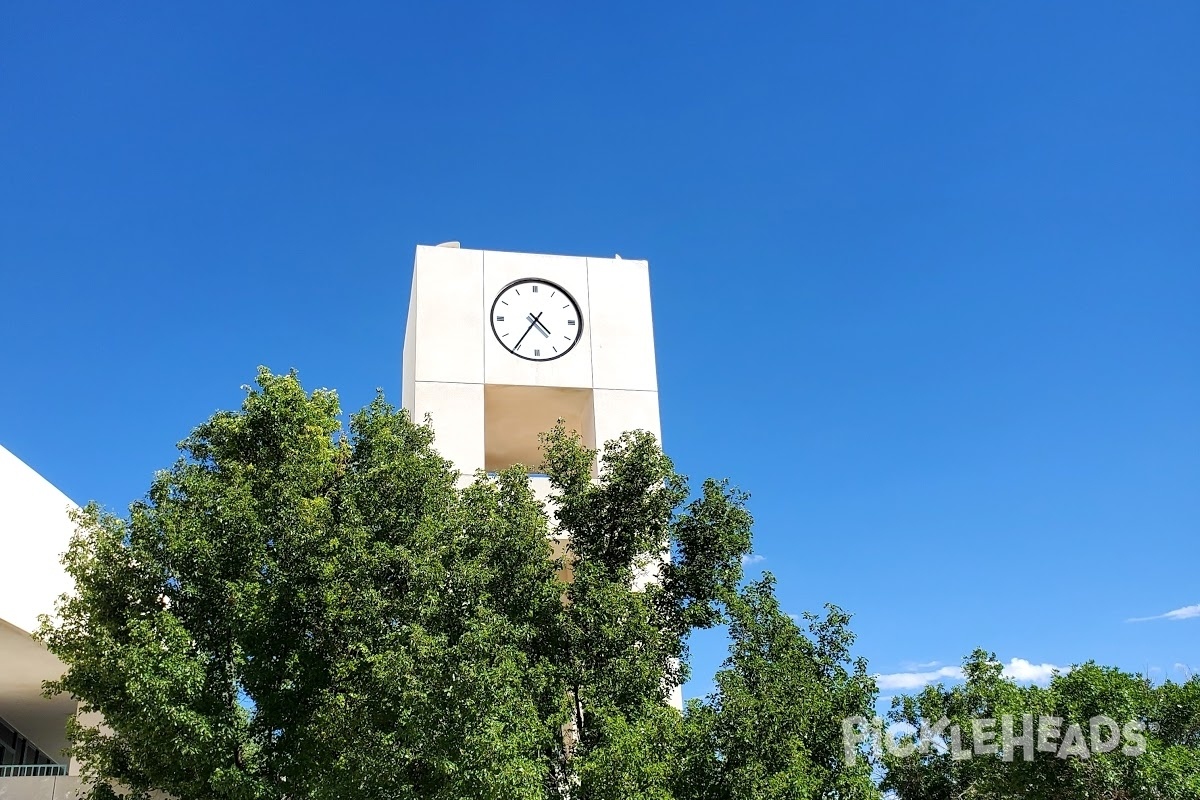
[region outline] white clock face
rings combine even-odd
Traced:
[[[577,303],[563,288],[554,283],[536,278],[526,278],[511,283],[501,291],[492,304],[491,325],[496,338],[507,351],[521,358],[536,361],[547,361],[563,356],[575,346],[582,334],[583,320]]]

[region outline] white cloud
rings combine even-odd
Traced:
[[[917,670],[895,673],[879,674],[874,677],[880,690],[907,690],[916,689],[943,680],[959,681],[964,678],[962,668],[948,666],[932,670]],[[1048,683],[1055,672],[1067,672],[1067,669],[1049,663],[1035,664],[1025,659],[1013,658],[1004,667],[1004,675],[1013,680],[1026,683]],[[925,662],[931,667],[939,662]]]
[[[945,678],[956,680],[961,680],[963,676],[961,668],[955,667],[943,667],[937,670],[921,672],[917,671],[875,675],[878,687],[882,690],[907,689],[916,689],[935,682]]]
[[[1007,677],[1020,682],[1043,683],[1048,683],[1056,672],[1062,673],[1069,670],[1049,663],[1035,664],[1020,658],[1014,658],[1005,666],[1004,673]]]
[[[743,565],[751,565],[760,563],[765,561],[765,557],[758,554],[751,553],[743,555],[741,560]]]
[[[1163,619],[1175,621],[1200,617],[1200,604],[1197,604],[1176,609],[1156,616],[1135,618],[1128,619],[1127,622],[1144,622]]]

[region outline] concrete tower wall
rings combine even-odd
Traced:
[[[428,413],[433,417],[439,450],[467,476],[480,467],[493,470],[519,462],[536,469],[538,456],[536,435],[562,416],[594,447],[630,429],[644,429],[661,436],[648,269],[646,261],[471,250],[451,247],[417,247],[404,350],[403,403],[419,421]],[[541,278],[564,288],[578,304],[584,328],[576,344],[565,355],[545,362],[522,359],[507,351],[493,334],[490,323],[493,301],[507,285],[524,278]]]

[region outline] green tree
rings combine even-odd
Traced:
[[[843,719],[871,715],[877,690],[864,660],[850,658],[854,637],[849,628],[849,615],[830,605],[824,618],[806,612],[807,634],[781,609],[774,595],[774,578],[767,572],[760,581],[748,585],[730,607],[731,652],[716,677],[716,691],[704,701],[694,701],[687,707],[677,797],[682,800],[860,800],[880,796],[872,780],[870,763],[864,758],[847,759],[842,733]]]
[[[1047,687],[1023,686],[1005,676],[994,655],[978,649],[964,661],[964,683],[948,688],[942,684],[927,687],[916,695],[894,698],[890,719],[915,729],[946,719],[945,734],[951,739],[956,725],[962,750],[973,750],[973,720],[994,720],[996,752],[957,759],[945,745],[910,753],[893,751],[883,757],[886,771],[882,786],[901,800],[955,800],[966,798],[985,800],[1048,800],[1065,796],[1085,800],[1195,800],[1200,797],[1200,680],[1194,678],[1184,684],[1169,682],[1156,686],[1144,677],[1089,662],[1053,677]],[[1045,751],[1032,750],[1030,759],[1016,742],[1026,734],[1025,724],[1044,729],[1046,719],[1061,720]],[[1130,722],[1137,724],[1133,733],[1144,737],[1144,749],[1120,729]],[[1097,721],[1095,731],[1091,724],[1105,716],[1120,726],[1116,731]],[[1122,737],[1119,747],[1105,747],[1113,735]],[[1007,715],[1013,721],[1006,737],[1003,718]],[[902,737],[915,746],[920,735]],[[1078,725],[1079,740],[1071,732],[1072,724]],[[1013,743],[1007,757],[1004,745]]]
[[[181,457],[123,517],[86,506],[64,562],[77,584],[40,635],[68,669],[47,691],[72,693],[89,713],[71,731],[94,796],[140,798],[159,790],[182,800],[405,798],[606,799],[699,797],[691,788],[707,780],[731,787],[745,775],[763,775],[774,793],[736,791],[726,797],[854,797],[860,772],[845,773],[829,740],[841,732],[833,716],[861,706],[864,678],[841,669],[850,640],[844,615],[834,610],[804,638],[774,602],[769,581],[738,592],[752,527],[745,496],[722,481],[705,481],[696,498],[648,433],[631,432],[608,444],[601,459],[561,428],[546,434],[542,467],[553,487],[552,520],[530,490],[525,467],[474,477],[466,486],[433,446],[432,431],[378,398],[343,425],[335,393],[304,390],[295,375],[274,375],[263,369],[239,411],[216,413],[180,444]],[[718,699],[680,714],[665,704],[669,694],[688,674],[687,635],[733,618],[735,644]],[[729,761],[751,718],[778,700],[781,740],[758,765],[751,749]],[[552,530],[567,543],[566,555],[555,559],[547,534]],[[759,674],[769,688],[748,685]],[[702,738],[708,753],[691,749]]]
[[[102,797],[112,781],[140,797],[153,788],[179,798],[543,797],[556,722],[565,715],[557,668],[551,657],[562,593],[549,558],[544,516],[521,474],[511,471],[458,492],[450,465],[431,449],[431,433],[379,399],[355,416],[342,436],[337,398],[327,390],[306,394],[294,377],[261,373],[239,412],[217,413],[181,444],[183,459],[156,477],[145,500],[132,505],[126,520],[87,506],[65,561],[77,591],[60,605],[60,623],[43,631],[46,643],[69,667],[50,690],[71,692],[106,725],[76,726],[75,748]]]

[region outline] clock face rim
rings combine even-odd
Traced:
[[[584,322],[582,310],[572,294],[561,285],[553,281],[538,277],[523,277],[510,282],[500,289],[493,300],[489,315],[489,323],[495,340],[505,352],[518,358],[536,363],[543,363],[556,360],[570,353],[581,340],[584,332]],[[562,293],[567,297],[577,312],[578,328],[576,335],[569,346],[560,353],[546,358],[537,358],[523,355],[514,351],[505,345],[495,327],[496,308],[501,298],[510,288],[527,283],[536,283],[549,286]]]

